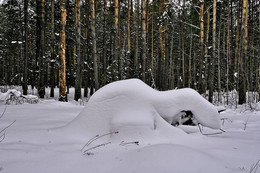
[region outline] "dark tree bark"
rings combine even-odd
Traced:
[[[55,53],[55,41],[54,20],[54,0],[52,0],[51,3],[51,67],[50,84],[51,88],[50,97],[54,97],[54,93],[55,81],[55,69],[54,71],[55,67],[55,61],[56,63]]]
[[[95,90],[98,90],[99,88],[99,79],[98,62],[97,54],[96,39],[96,29],[95,24],[96,18],[95,3],[96,3],[95,0],[91,0],[91,27],[92,41],[93,43],[92,48],[92,52],[94,68],[94,76],[95,86]]]
[[[81,38],[80,40],[81,35],[80,18],[80,0],[75,0],[76,8],[76,18],[75,22],[76,28],[76,47],[77,65],[77,70],[76,75],[77,73],[75,84],[75,93],[74,100],[79,101],[77,100],[81,98],[81,94],[82,78],[82,64],[81,47]]]
[[[41,9],[40,26],[40,46],[39,63],[39,78],[38,89],[38,93],[40,98],[44,98],[45,94],[45,84],[44,80],[45,70],[44,65],[45,67],[45,0],[41,0]]]
[[[27,91],[28,69],[28,0],[24,0],[24,31],[25,33],[24,38],[25,36],[24,41],[25,39],[24,46],[24,66],[23,73],[24,71],[23,82],[23,94],[26,95],[27,95]]]

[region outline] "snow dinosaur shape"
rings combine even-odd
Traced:
[[[221,124],[220,121],[220,117],[216,108],[193,89],[184,89],[164,91],[158,91],[150,87],[140,80],[138,79],[129,79],[111,83],[98,90],[90,99],[86,106],[78,116],[70,123],[65,127],[73,129],[85,134],[87,133],[91,135],[104,134],[117,131],[125,136],[127,135],[138,136],[141,132],[147,134],[156,133],[160,135],[160,132],[171,131],[175,133],[181,131],[180,129],[176,130],[177,128],[171,125],[177,122],[181,115],[181,111],[188,111],[192,112],[194,120],[204,126],[215,129],[220,129]]]

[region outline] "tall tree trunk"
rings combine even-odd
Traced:
[[[59,50],[59,100],[62,101],[67,101],[66,88],[66,66],[65,62],[66,38],[65,34],[66,18],[66,0],[60,0],[60,33]]]
[[[213,95],[214,81],[214,77],[215,67],[214,69],[215,63],[214,64],[213,62],[215,62],[216,56],[216,7],[217,9],[216,4],[216,0],[213,0],[213,46],[212,59],[211,57],[212,61],[211,71],[210,69],[209,71],[210,75],[209,90],[209,101],[212,102],[213,100]],[[220,63],[219,61],[218,63]],[[220,69],[220,66],[219,67]]]
[[[160,45],[159,45],[161,52],[160,50],[161,56],[159,61],[160,65],[160,68],[157,69],[160,71],[158,71],[160,75],[157,77],[160,78],[160,82],[159,85],[160,89],[163,89],[163,85],[164,87],[166,83],[165,79],[166,79],[165,69],[166,61],[166,34],[167,26],[165,22],[165,14],[167,6],[168,1],[166,0],[160,0],[159,13],[160,17],[159,28],[159,41]]]
[[[237,0],[239,1],[237,2],[238,4],[237,15],[237,19],[236,34],[236,41],[235,56],[235,73],[238,73],[238,61],[239,51],[239,47],[240,31],[240,17],[241,13],[240,15],[241,5],[241,0]],[[237,84],[236,82],[236,86],[237,88]]]
[[[96,41],[96,29],[95,25],[96,19],[95,2],[96,4],[95,0],[91,0],[91,26],[92,42],[93,42],[92,49],[94,69],[94,74],[95,86],[95,90],[98,90],[99,88],[99,79],[98,62],[97,52]]]
[[[231,40],[230,42],[231,38],[231,34],[230,30],[231,24],[231,7],[229,7],[233,4],[228,0],[228,20],[227,25],[228,23],[227,30],[227,49],[226,66],[226,85],[227,101],[227,105],[229,101],[229,78],[231,59]]]
[[[246,64],[248,59],[247,52],[248,40],[248,0],[243,0],[242,20],[242,37],[243,35],[242,44],[243,49],[241,59],[240,57],[239,80],[239,87],[240,85],[239,92],[239,104],[247,103],[246,102],[246,89],[247,79],[246,75],[248,75],[246,70],[247,66]]]
[[[222,18],[222,14],[220,17],[219,25],[218,40],[217,58],[217,62],[218,74],[218,101],[220,104],[221,100],[220,101],[221,94],[220,96],[221,92],[221,66],[220,62],[221,63],[220,59],[221,59],[220,55],[221,43],[220,45],[221,37],[221,28],[222,22],[221,24]],[[214,51],[213,53],[214,56],[214,53],[216,57],[216,48],[215,46],[215,53]],[[214,50],[214,48],[213,46],[213,52]],[[215,43],[216,45],[216,40]],[[214,35],[214,31],[213,34]],[[214,40],[214,36],[213,37]],[[214,43],[213,44],[214,46]]]
[[[40,49],[39,66],[39,80],[38,93],[40,97],[40,98],[44,98],[45,94],[45,87],[44,80],[45,68],[44,70],[45,62],[45,0],[41,0],[41,12],[40,29]]]
[[[75,93],[74,100],[79,101],[77,100],[81,98],[81,94],[82,78],[82,64],[81,47],[81,35],[80,18],[80,0],[75,0],[76,10],[76,14],[75,18],[76,18],[75,22],[76,28],[76,46],[77,64],[77,68],[76,75],[77,73],[75,84]]]
[[[102,77],[103,81],[103,84],[104,86],[107,82],[107,33],[108,35],[107,30],[107,19],[108,15],[107,6],[107,0],[104,0],[104,25],[103,29],[104,27],[103,33],[104,31],[103,40],[104,44],[103,51],[103,79]]]
[[[138,62],[139,56],[139,2],[141,1],[137,0],[136,0],[135,4],[136,8],[135,6],[136,10],[135,21],[135,52],[134,65],[135,73],[134,71],[134,76],[135,78],[139,78],[139,60]]]
[[[24,46],[24,66],[23,73],[24,71],[23,80],[23,94],[26,95],[27,95],[27,91],[28,69],[28,0],[24,0],[24,31],[25,33],[24,38],[25,36],[24,41],[25,39]]]
[[[142,49],[143,47],[142,54],[142,79],[145,83],[145,71],[146,67],[147,51],[146,35],[146,9],[145,4],[146,6],[145,0],[143,0],[141,1],[142,17]]]
[[[51,76],[50,74],[51,80],[51,88],[50,97],[54,97],[54,93],[55,81],[55,69],[54,71],[56,59],[55,56],[55,39],[54,22],[54,0],[51,0]]]
[[[191,26],[190,33],[191,31],[190,36],[190,43],[189,54],[188,69],[188,87],[191,88],[192,86],[192,53],[193,39],[193,33],[192,28]]]
[[[152,24],[151,33],[151,71],[152,83],[152,87],[155,87],[154,71],[155,70],[154,65],[154,3],[153,1],[152,8],[152,19],[151,26]]]
[[[259,80],[260,76],[260,66],[258,66],[258,69],[257,68],[258,72],[257,76],[258,74],[258,93],[260,94],[260,78]],[[257,17],[259,17],[259,21],[257,22],[259,22],[258,26],[259,25],[258,27],[260,28],[260,4],[259,2],[258,12],[259,16]],[[260,39],[259,35],[260,35],[259,33],[258,35],[258,39]],[[259,102],[260,100],[260,96],[258,98]],[[259,63],[258,61],[258,65],[259,65],[260,65]],[[260,50],[257,51],[260,52]]]
[[[199,71],[199,92],[202,93],[203,93],[205,89],[203,85],[204,81],[203,83],[203,73],[202,75],[203,67],[204,53],[203,49],[204,45],[204,0],[201,0],[200,3],[200,14],[199,18],[200,26],[200,54]]]
[[[90,5],[89,0],[85,0],[85,20],[84,37],[84,61],[87,62],[88,60],[88,43],[87,45],[88,37],[89,21],[90,9]],[[90,84],[89,83],[90,70],[88,66],[84,62],[85,76],[84,81],[85,79],[84,86],[84,97],[88,97],[88,88]]]
[[[130,66],[131,50],[131,26],[130,28],[131,24],[131,0],[128,0],[128,10],[127,25],[127,61],[126,59],[127,65],[127,78],[131,77],[130,76]]]
[[[115,17],[114,19],[115,35],[115,49],[114,60],[118,63],[116,63],[118,67],[117,69],[118,73],[119,74],[120,74],[119,69],[120,60],[119,55],[119,38],[120,40],[119,35],[119,0],[114,0],[114,9],[115,15],[114,13]],[[120,76],[119,76],[117,77],[116,78],[116,79],[120,79]]]

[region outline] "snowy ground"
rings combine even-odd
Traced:
[[[260,112],[256,111],[240,111],[243,109],[228,109],[219,116],[226,118],[222,129],[227,132],[216,135],[203,135],[199,132],[188,134],[176,133],[168,140],[162,140],[158,139],[146,144],[136,143],[139,141],[113,141],[103,146],[94,148],[105,143],[92,143],[81,150],[88,140],[84,139],[72,140],[71,135],[67,130],[58,130],[59,132],[54,135],[49,131],[68,124],[82,111],[84,107],[74,102],[64,103],[48,99],[46,99],[37,104],[8,105],[5,112],[0,120],[0,131],[15,120],[17,121],[5,131],[5,138],[0,144],[0,173],[15,173],[19,172],[24,173],[68,173],[75,172],[79,173],[83,172],[96,173],[138,173],[142,172],[149,173],[156,173],[160,172],[165,173],[237,173],[260,173],[260,169],[257,168],[260,158]],[[5,105],[0,105],[0,116],[5,109]],[[74,138],[77,139],[78,135],[75,130]],[[84,150],[88,150],[86,153],[84,156]]]

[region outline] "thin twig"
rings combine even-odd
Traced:
[[[82,147],[81,151],[83,151],[84,148],[88,146],[96,140],[105,136],[113,134],[117,134],[119,132],[115,131],[117,132],[112,132],[105,134],[101,135],[97,135],[93,137]]]
[[[259,160],[254,164],[252,165],[250,169],[250,173],[256,173],[257,170],[259,165],[260,160]]]
[[[0,144],[5,138],[5,132],[4,134],[0,136]]]
[[[226,131],[222,129],[218,129],[225,133]]]
[[[6,111],[7,107],[6,105],[5,108],[3,112],[0,117],[0,120],[2,118]]]
[[[226,119],[228,121],[226,122],[233,123],[231,122],[233,121],[228,118],[224,118],[220,119],[222,120],[222,125],[224,125]]]
[[[200,128],[200,124],[198,124],[199,129],[201,134],[203,134],[202,131],[201,126]]]
[[[108,143],[104,143],[96,146],[88,149],[84,151],[84,155],[88,154],[88,151],[95,149],[99,147],[104,146],[111,143],[112,142],[106,142]]]
[[[203,133],[202,128],[201,129],[200,124],[198,124],[199,129],[201,134],[206,136],[213,135],[221,134],[226,131],[222,130],[224,129],[218,129],[222,132],[211,133],[207,134]]]
[[[250,116],[249,115],[245,123],[244,124],[244,130],[246,130],[248,121],[249,121]]]
[[[15,119],[13,122],[6,127],[0,131],[0,134],[12,125],[17,121]]]
[[[83,151],[83,149],[91,143],[93,142],[91,141],[95,139],[100,135],[97,135],[93,137],[88,141],[87,142],[82,148],[81,151]]]
[[[119,145],[123,146],[131,144],[139,145],[139,141],[127,142],[122,141]]]
[[[224,132],[215,132],[217,133],[204,134],[202,134],[206,136],[213,135],[222,134]]]

